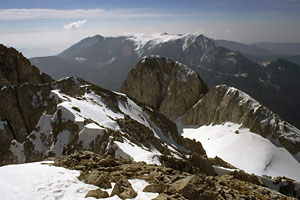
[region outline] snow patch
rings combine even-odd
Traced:
[[[139,162],[139,161],[143,161],[149,164],[156,164],[160,165],[160,163],[157,157],[158,155],[162,155],[161,154],[158,150],[154,149],[151,149],[151,151],[146,150],[143,148],[137,145],[132,143],[126,139],[125,138],[123,144],[122,142],[114,141],[114,142],[118,147],[121,150],[131,157],[133,160]]]

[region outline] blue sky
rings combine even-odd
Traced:
[[[54,54],[85,37],[97,34],[108,36],[120,35],[126,33],[160,33],[164,32],[173,33],[199,32],[211,38],[233,40],[248,43],[265,41],[270,42],[300,42],[300,0],[177,0],[125,0],[48,0],[0,0],[0,42],[20,49],[25,48],[35,50],[43,54]]]

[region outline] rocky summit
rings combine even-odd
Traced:
[[[121,92],[143,103],[150,105],[156,109],[161,113],[173,121],[184,114],[206,93],[208,89],[206,85],[199,76],[199,75],[189,68],[181,63],[172,61],[172,60],[157,56],[146,56],[140,60],[137,64],[128,74],[121,88]]]

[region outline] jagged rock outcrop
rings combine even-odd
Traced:
[[[182,124],[187,125],[195,125],[197,126],[215,124],[221,124],[230,121],[241,125],[246,128],[249,128],[251,132],[259,134],[271,140],[274,144],[285,147],[290,153],[294,155],[297,160],[300,161],[299,153],[300,151],[300,131],[291,125],[284,121],[278,116],[260,104],[245,93],[237,89],[223,85],[210,89],[208,93],[194,105],[192,109],[182,118]]]
[[[292,199],[294,198],[283,195],[278,192],[258,184],[251,183],[246,177],[250,175],[245,174],[242,178],[231,175],[214,176],[210,176],[203,171],[186,172],[185,170],[171,168],[172,163],[164,163],[163,166],[143,163],[145,162],[136,162],[126,159],[117,159],[104,155],[99,155],[89,152],[79,152],[74,154],[60,157],[54,161],[54,165],[64,167],[70,169],[82,169],[79,179],[87,183],[91,173],[94,177],[96,170],[99,177],[104,175],[107,176],[107,181],[115,184],[110,196],[118,195],[121,199],[136,197],[136,192],[132,187],[130,180],[135,179],[145,180],[148,184],[143,189],[144,192],[160,193],[155,199],[204,199],[255,199]],[[92,190],[87,194],[104,194],[104,188],[99,187],[98,191]],[[177,162],[183,162],[179,158]]]
[[[192,107],[208,90],[206,85],[197,74],[186,66],[163,57],[155,56],[148,56],[141,59],[133,69],[129,73],[121,88],[121,92],[126,94],[129,96],[134,98],[143,103],[151,105],[168,118],[174,121]]]
[[[8,48],[1,44],[0,45],[0,89],[4,86],[10,86],[19,85],[25,83],[37,84],[50,82],[54,80],[48,75],[44,74],[44,72],[41,76],[40,73],[39,69],[34,66],[33,67],[28,59],[27,59],[20,53],[15,49],[13,48]]]

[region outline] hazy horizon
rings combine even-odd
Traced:
[[[229,40],[245,43],[270,42],[300,42],[300,0],[255,0],[251,1],[243,0],[213,0],[209,1],[193,0],[183,2],[178,0],[154,1],[126,1],[117,0],[113,1],[95,0],[80,1],[76,0],[55,0],[48,2],[37,0],[29,0],[25,2],[18,0],[12,1],[0,0],[0,43],[17,48],[30,51],[34,54],[51,55],[56,54],[84,38],[96,35],[113,36],[134,33],[144,33],[148,34],[165,32],[173,34],[201,33],[209,38]]]

